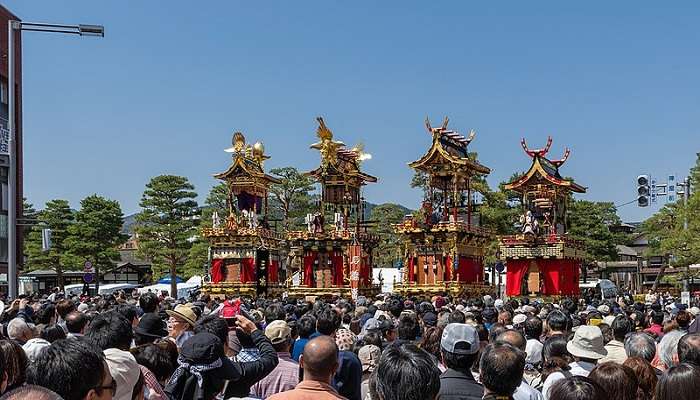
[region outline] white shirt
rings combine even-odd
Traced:
[[[516,390],[513,395],[513,400],[543,400],[543,395],[538,391],[532,387],[523,380],[520,386]]]
[[[587,377],[592,369],[595,367],[595,364],[586,362],[574,362],[569,364],[571,369],[567,372],[572,375],[577,376],[583,376]],[[549,400],[549,390],[553,384],[559,380],[567,378],[564,374],[560,372],[556,372],[549,375],[545,381],[542,388],[542,393],[545,400]]]

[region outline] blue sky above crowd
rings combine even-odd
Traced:
[[[446,114],[458,132],[478,131],[469,149],[478,152],[480,161],[493,169],[488,181],[493,186],[530,165],[518,142],[524,136],[532,148],[544,146],[548,134],[555,138],[550,155],[558,159],[568,146],[573,152],[561,171],[589,188],[581,198],[620,204],[634,199],[638,173],[685,176],[700,148],[700,73],[700,31],[696,27],[700,5],[694,2],[652,3],[626,2],[427,2],[405,1],[371,2],[310,1],[299,2],[175,1],[10,0],[2,3],[25,21],[104,24],[105,39],[80,38],[27,32],[23,36],[25,194],[37,207],[53,198],[67,198],[76,209],[80,199],[94,192],[120,201],[126,214],[136,212],[145,183],[153,176],[166,173],[188,176],[200,194],[200,201],[215,182],[211,174],[227,169],[230,159],[223,149],[229,146],[233,131],[242,130],[249,141],[262,140],[271,158],[266,167],[293,166],[305,171],[317,166],[319,154],[307,146],[315,141],[316,116],[323,116],[338,138],[350,146],[361,141],[374,158],[364,164],[366,171],[379,177],[381,183],[367,187],[365,197],[373,203],[394,202],[417,208],[422,193],[409,187],[412,172],[406,164],[420,157],[431,143],[422,123],[427,115],[436,125]],[[645,219],[655,208],[620,207],[620,214],[627,222]]]

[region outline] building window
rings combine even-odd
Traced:
[[[0,102],[3,104],[8,104],[8,86],[7,82],[3,81],[1,82],[0,83]]]

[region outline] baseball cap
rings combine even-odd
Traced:
[[[281,320],[275,320],[268,325],[265,329],[265,336],[267,336],[273,344],[278,344],[283,342],[288,339],[291,335],[291,330],[286,322]]]
[[[475,354],[479,349],[479,339],[478,332],[472,326],[465,324],[453,323],[447,325],[444,329],[441,339],[441,348],[447,352],[457,354]]]

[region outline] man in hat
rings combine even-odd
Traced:
[[[146,313],[141,318],[137,326],[134,330],[134,341],[137,346],[154,342],[156,340],[168,336],[168,332],[166,328],[166,323],[160,318],[158,314],[152,313]]]
[[[483,387],[476,382],[471,372],[471,368],[477,356],[480,343],[478,333],[471,325],[454,323],[446,325],[440,343],[442,363],[448,368],[440,377],[440,384],[439,399],[455,399],[481,399],[483,395]]]
[[[265,399],[274,394],[294,389],[299,382],[299,365],[291,357],[290,351],[291,345],[291,330],[286,322],[281,320],[273,320],[265,329],[265,335],[270,340],[280,362],[271,373],[251,387],[251,392],[254,396]]]
[[[166,310],[166,312],[169,317],[167,324],[168,330],[168,337],[175,342],[179,349],[184,342],[192,336],[193,332],[193,328],[196,322],[197,317],[193,309],[189,306],[183,304],[179,304],[172,310]]]
[[[569,364],[570,368],[569,372],[571,375],[584,376],[588,376],[599,360],[607,356],[607,351],[604,347],[604,341],[602,331],[597,326],[585,325],[581,325],[575,332],[573,337],[567,344],[567,349],[571,355],[575,357],[575,361]],[[547,377],[543,385],[542,392],[545,398],[548,398],[548,391],[555,382],[566,377],[560,372],[555,372]]]

